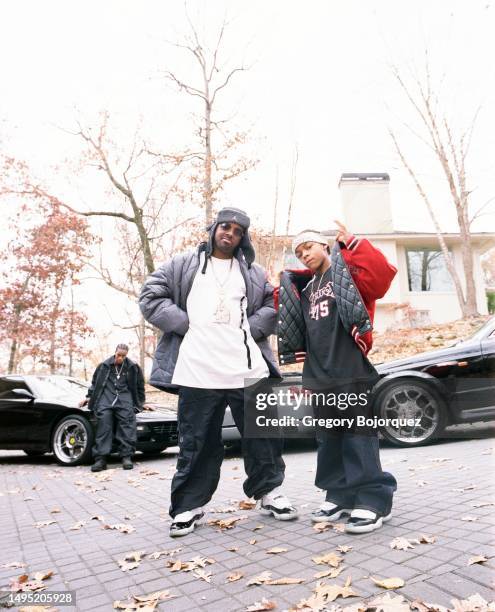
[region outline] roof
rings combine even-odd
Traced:
[[[339,182],[339,186],[343,183],[368,182],[390,182],[390,177],[388,173],[342,173]]]

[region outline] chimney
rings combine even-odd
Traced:
[[[341,192],[342,204],[345,225],[352,232],[358,234],[377,234],[394,232],[390,202],[389,185],[390,179],[387,173],[342,173],[339,183],[339,188]]]

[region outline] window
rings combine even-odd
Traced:
[[[0,399],[19,399],[21,397],[11,392],[15,389],[24,389],[30,391],[28,387],[22,379],[18,378],[0,378]]]
[[[423,249],[410,249],[406,250],[407,260],[409,290],[414,292],[429,291],[449,292],[454,290],[453,282],[448,271],[443,253],[439,250],[425,248]]]

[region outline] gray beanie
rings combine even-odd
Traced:
[[[314,230],[308,229],[301,232],[294,237],[292,243],[292,249],[294,253],[296,249],[300,244],[307,242],[315,242],[329,246],[329,237],[322,234]]]
[[[216,230],[219,224],[224,223],[236,223],[244,229],[244,234],[237,250],[241,251],[249,269],[255,258],[255,251],[250,238],[248,230],[250,223],[250,219],[246,212],[240,209],[233,207],[225,207],[218,212],[216,220],[207,228],[209,235],[207,243],[203,243],[205,252],[205,259],[202,271],[203,275],[206,270],[208,259],[211,255],[213,251],[213,242]]]

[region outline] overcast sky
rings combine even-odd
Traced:
[[[423,66],[424,51],[428,49],[434,82],[444,109],[454,126],[466,126],[480,105],[469,168],[475,208],[495,194],[495,77],[495,8],[491,1],[313,0],[308,2],[273,0],[189,1],[187,8],[203,37],[212,41],[225,12],[231,20],[225,42],[225,58],[251,66],[248,71],[235,75],[219,106],[225,117],[234,115],[233,126],[250,130],[252,145],[246,150],[261,159],[256,171],[233,183],[224,196],[269,227],[277,166],[279,170],[280,232],[284,229],[291,160],[297,144],[299,157],[292,227],[293,233],[309,225],[330,228],[332,218],[341,217],[338,180],[342,172],[388,172],[391,176],[392,205],[396,229],[431,230],[431,223],[413,185],[395,155],[387,130],[391,126],[400,137],[405,151],[431,194],[445,230],[455,230],[454,216],[440,170],[426,148],[403,124],[419,127],[410,107],[393,79],[389,65],[395,64],[408,79]],[[80,156],[79,141],[56,127],[72,128],[77,115],[92,123],[100,110],[110,110],[116,136],[124,141],[134,132],[140,117],[144,128],[163,148],[186,143],[191,133],[191,112],[202,110],[167,86],[159,71],[172,68],[194,83],[200,77],[181,52],[165,42],[180,39],[187,28],[183,0],[151,1],[107,0],[36,1],[6,0],[0,3],[0,51],[1,57],[0,134],[3,148],[28,161],[51,189],[82,207],[95,196],[97,184],[74,185],[61,162]],[[495,231],[494,207],[473,229]]]

